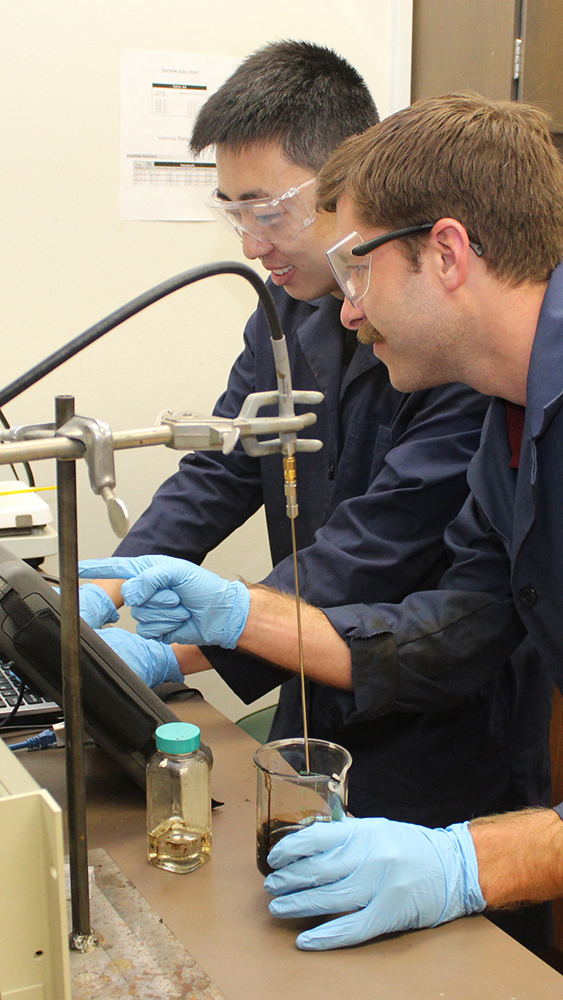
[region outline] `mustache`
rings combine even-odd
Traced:
[[[379,333],[371,323],[367,320],[365,320],[358,329],[357,336],[360,343],[368,345],[375,343],[381,339]]]

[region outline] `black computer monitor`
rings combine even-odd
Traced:
[[[122,766],[139,786],[145,786],[146,762],[156,749],[154,735],[156,728],[163,723],[179,721],[174,713],[85,622],[81,621],[81,650],[80,657],[82,676],[84,728],[97,744]],[[62,687],[59,595],[37,572],[0,544],[0,657],[13,663],[12,669],[33,688],[62,706]]]

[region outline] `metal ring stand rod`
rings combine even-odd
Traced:
[[[71,949],[84,952],[97,945],[98,941],[92,931],[90,920],[84,767],[82,701],[82,681],[80,667],[80,643],[79,620],[76,470],[75,460],[57,460],[59,543],[59,567],[61,598],[61,661],[64,716],[65,720],[67,807],[69,834],[69,859],[70,863],[72,928],[69,939]],[[63,426],[74,414],[74,397],[60,395],[56,400],[56,426]]]

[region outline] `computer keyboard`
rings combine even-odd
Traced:
[[[41,724],[45,721],[51,722],[62,716],[62,710],[56,703],[45,699],[38,694],[25,687],[22,700],[11,724],[15,726]],[[0,724],[9,716],[18,702],[21,686],[21,680],[12,671],[9,664],[0,663]]]

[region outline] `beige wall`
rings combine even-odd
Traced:
[[[124,0],[21,0],[15,5],[4,0],[0,6],[0,42],[3,103],[1,174],[2,263],[1,273],[2,359],[0,387],[6,384],[110,312],[160,281],[205,261],[242,258],[237,242],[214,223],[121,222],[119,216],[120,50],[125,48],[244,56],[262,44],[283,37],[305,39],[332,46],[356,66],[368,82],[383,115],[407,103],[409,98],[411,0],[317,0],[305,5],[296,0],[270,6],[250,0],[238,5],[216,0],[210,17],[201,17],[202,5],[171,0],[161,9],[153,3]],[[255,302],[255,293],[241,278],[225,277],[208,280],[170,296],[112,332],[4,408],[11,424],[51,420],[55,394],[74,394],[77,412],[106,420],[114,430],[148,426],[163,408],[210,412],[241,345],[242,327]],[[158,448],[117,454],[117,494],[125,501],[133,520],[141,513],[158,484],[177,467],[178,453]],[[270,568],[263,521],[260,514],[209,557],[207,565],[227,575],[258,579]],[[90,492],[85,465],[79,466],[79,542],[81,557],[110,554],[115,544],[102,501]],[[46,462],[35,464],[36,480],[43,485],[54,482],[54,468]],[[219,694],[212,699],[230,715],[240,714],[238,703]]]

